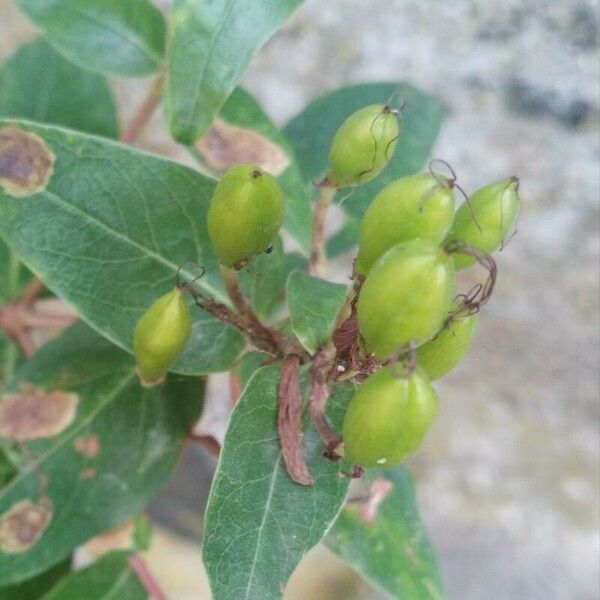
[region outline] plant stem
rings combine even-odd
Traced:
[[[147,95],[130,121],[121,134],[120,139],[122,143],[130,145],[134,143],[160,103],[162,96],[162,91],[165,79],[165,73],[163,70],[154,81]]]
[[[133,554],[128,559],[129,565],[136,574],[152,600],[167,600],[167,597],[152,574],[149,570],[145,562],[139,554]]]
[[[307,272],[311,275],[323,275],[325,268],[324,246],[325,244],[325,223],[328,208],[336,192],[336,188],[321,184],[319,197],[316,203],[313,220],[313,227],[310,258]]]

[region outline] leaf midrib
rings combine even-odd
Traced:
[[[144,254],[176,272],[179,266],[141,244],[114,229],[108,225],[56,194],[44,189],[40,194],[46,197],[59,206],[63,206],[65,210],[69,210],[79,215],[90,223],[103,230],[111,236],[135,248]],[[206,280],[200,279],[194,284],[203,289],[221,302],[228,303],[228,299],[216,288],[208,284]],[[192,279],[196,277],[195,274],[184,268],[179,271],[182,276]]]

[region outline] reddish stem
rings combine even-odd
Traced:
[[[152,600],[167,600],[167,597],[149,570],[145,562],[139,554],[133,554],[128,559],[129,565],[136,574]]]
[[[336,188],[330,187],[324,184],[320,186],[320,194],[315,206],[313,221],[313,230],[309,263],[308,268],[308,273],[313,276],[322,275],[325,269],[325,259],[324,255],[325,237],[325,223],[328,208],[336,192]]]
[[[162,96],[162,89],[164,84],[165,76],[163,71],[155,80],[147,95],[131,120],[123,131],[120,137],[120,141],[125,144],[131,145],[135,142],[160,103]]]

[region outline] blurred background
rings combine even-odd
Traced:
[[[386,80],[407,81],[440,98],[449,112],[433,155],[450,162],[469,193],[489,181],[515,174],[521,178],[522,213],[518,234],[498,258],[499,276],[495,295],[484,310],[473,350],[461,366],[438,385],[442,412],[422,451],[408,465],[415,478],[420,509],[435,548],[450,599],[599,599],[600,524],[599,307],[600,58],[598,52],[599,4],[585,0],[327,0],[308,0],[256,58],[243,83],[281,125],[315,96],[346,83]],[[201,449],[190,446],[170,483],[152,505],[151,516],[159,524],[149,559],[171,599],[192,600],[210,597],[206,583],[199,591],[201,520],[199,516],[207,497],[214,461]],[[310,552],[291,582],[285,599],[324,600],[379,597],[323,548]],[[0,61],[35,32],[8,0],[0,0]],[[186,159],[169,140],[158,113],[141,140],[146,149]],[[124,121],[139,102],[147,81],[114,81]],[[342,280],[349,270],[351,256],[334,264],[332,276]],[[214,399],[227,392],[218,377],[210,385]],[[337,228],[335,213],[329,227]]]

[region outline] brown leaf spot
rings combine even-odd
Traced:
[[[51,520],[53,507],[51,501],[47,498],[43,498],[37,505],[28,500],[24,500],[16,503],[6,512],[0,516],[0,550],[10,553],[18,553],[26,551],[34,545],[40,538]]]
[[[419,566],[421,562],[420,558],[416,553],[413,547],[409,542],[405,542],[403,546],[403,551],[406,558],[411,564],[415,566]]]
[[[49,392],[26,384],[22,386],[21,393],[5,393],[0,401],[0,437],[22,442],[40,438],[50,437],[58,434],[68,427],[74,420],[79,398],[77,394],[58,391]]]
[[[95,468],[89,467],[84,469],[80,472],[80,479],[84,480],[88,480],[93,478],[95,477],[97,472]]]
[[[92,459],[96,457],[99,451],[101,446],[99,438],[97,435],[93,434],[88,437],[79,437],[74,440],[74,447],[76,451],[84,455],[88,458]]]
[[[0,185],[7,194],[16,197],[24,197],[32,195],[46,188],[48,182],[52,176],[55,158],[43,139],[36,135],[13,126],[9,126],[0,129]]]
[[[85,549],[95,556],[99,556],[108,552],[115,550],[124,550],[134,548],[134,541],[135,523],[133,518],[122,523],[117,526],[107,530],[88,541],[85,545]]]
[[[256,164],[268,172],[276,176],[282,174],[290,163],[290,159],[280,146],[251,129],[232,125],[221,119],[217,118],[210,129],[197,143],[197,149],[208,166],[214,171],[221,172],[237,164]]]

